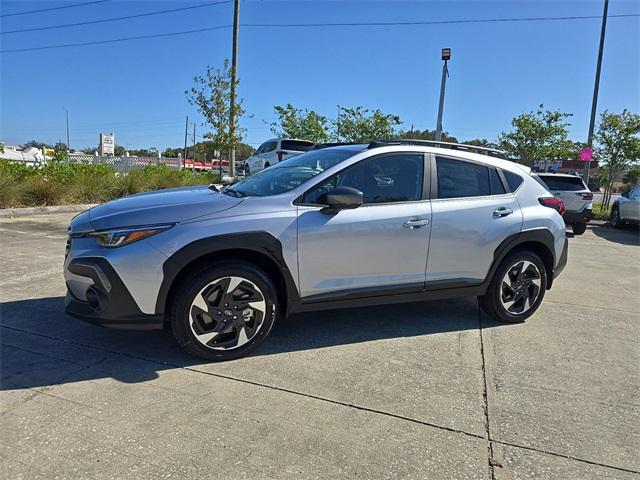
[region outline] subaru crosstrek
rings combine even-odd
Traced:
[[[567,243],[561,202],[531,177],[529,168],[494,156],[493,151],[452,144],[407,141],[319,147],[280,163],[219,191],[214,187],[190,187],[140,194],[112,201],[81,213],[71,221],[64,271],[67,287],[66,310],[72,315],[93,323],[117,328],[158,329],[170,325],[180,345],[190,353],[213,361],[245,356],[265,340],[277,319],[298,312],[470,296],[478,296],[481,308],[490,316],[505,322],[521,322],[534,313],[567,261]]]

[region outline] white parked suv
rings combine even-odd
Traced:
[[[572,230],[575,235],[581,235],[586,231],[587,225],[593,218],[592,212],[593,204],[593,194],[579,176],[569,174],[537,173],[536,175],[548,190],[563,201],[566,210],[563,214],[563,218],[567,226],[571,226]]]
[[[314,147],[314,143],[309,141],[296,139],[274,138],[265,142],[256,150],[255,154],[246,160],[244,168],[244,172],[247,176],[253,174],[291,157],[310,150]]]

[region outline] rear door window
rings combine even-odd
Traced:
[[[549,190],[560,191],[578,191],[587,190],[581,178],[577,177],[566,177],[543,175],[539,175],[539,177],[547,186]]]
[[[438,194],[438,198],[444,199],[449,198],[461,198],[483,196],[491,195],[491,187],[489,173],[490,168],[474,163],[439,157],[436,160]]]

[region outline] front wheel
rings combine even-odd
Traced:
[[[504,322],[513,323],[520,323],[532,315],[538,308],[544,296],[547,283],[547,274],[544,264],[538,255],[529,251],[517,251],[507,256],[496,271],[485,295],[478,298],[481,309],[490,316]]]
[[[585,223],[578,223],[572,225],[572,230],[575,235],[580,235],[584,234],[587,228],[587,224]]]
[[[184,278],[174,295],[170,311],[171,326],[175,336],[182,348],[192,355],[209,360],[222,361],[241,357],[256,349],[266,338],[274,325],[278,308],[276,291],[268,276],[252,264],[239,260],[222,262],[212,265],[204,266]]]
[[[613,228],[621,228],[622,224],[620,216],[619,207],[615,206],[612,208],[610,221]]]

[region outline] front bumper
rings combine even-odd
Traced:
[[[125,329],[146,330],[162,329],[164,324],[164,315],[144,314],[139,308],[128,290],[116,272],[106,259],[98,257],[80,257],[72,259],[66,268],[74,276],[84,279],[86,286],[85,300],[80,299],[72,293],[72,288],[67,284],[68,289],[65,301],[65,309],[68,314],[85,321],[102,326]]]
[[[593,218],[592,209],[586,208],[581,211],[564,211],[563,217],[565,224],[570,225],[582,223],[589,223]]]

